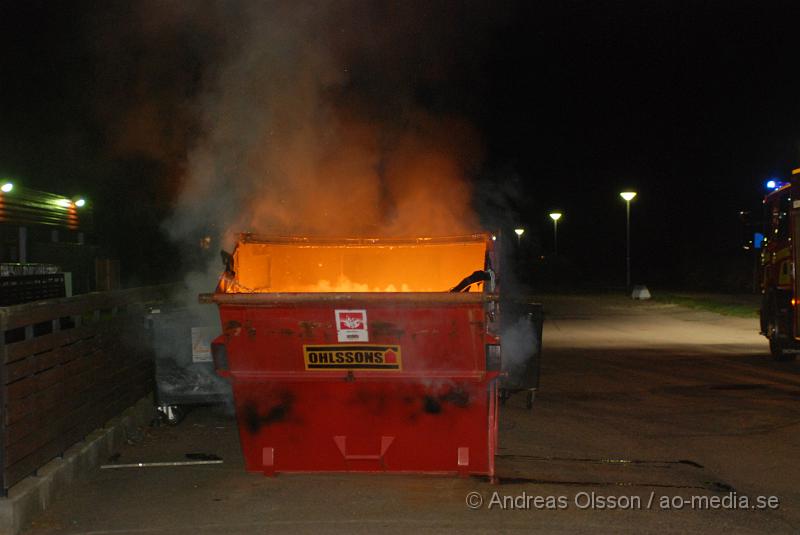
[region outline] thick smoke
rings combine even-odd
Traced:
[[[216,6],[216,12],[226,20],[218,37],[222,51],[217,62],[204,73],[202,88],[196,99],[199,133],[187,156],[187,163],[173,214],[164,226],[175,240],[193,240],[199,234],[216,232],[228,247],[237,232],[246,231],[272,235],[385,236],[445,235],[474,232],[479,226],[472,208],[468,177],[480,162],[481,150],[473,129],[464,121],[448,113],[420,105],[418,92],[447,74],[447,60],[456,61],[456,40],[448,31],[447,20],[468,15],[446,6],[380,7],[351,2],[248,2]]]
[[[196,1],[142,0],[133,4],[109,2],[98,9],[94,25],[100,56],[109,59],[100,69],[108,97],[100,114],[112,125],[110,145],[116,156],[143,155],[164,165],[164,194],[172,204],[171,216],[161,225],[171,238],[196,255],[201,242],[215,261],[187,278],[187,301],[193,305],[197,293],[211,291],[221,266],[214,251],[231,248],[237,232],[252,232],[271,235],[358,236],[463,235],[480,229],[471,184],[483,157],[480,139],[462,111],[477,112],[481,103],[462,101],[473,87],[487,87],[481,71],[481,51],[492,50],[487,41],[507,11],[501,2],[476,3],[415,1],[400,2],[310,1]],[[531,347],[528,332],[509,333],[510,344]]]
[[[503,370],[508,373],[508,381],[512,386],[525,384],[527,373],[531,365],[531,360],[540,350],[540,341],[533,322],[526,315],[514,317],[501,330]]]
[[[161,228],[184,251],[184,266],[199,267],[213,257],[212,273],[219,273],[218,249],[230,249],[238,232],[274,235],[359,236],[406,236],[463,234],[479,230],[472,186],[483,156],[480,138],[466,117],[480,109],[481,91],[470,88],[485,87],[481,55],[491,48],[489,39],[507,11],[498,3],[309,1],[201,1],[191,2],[143,0],[135,3],[107,2],[93,13],[89,22],[98,58],[99,114],[109,126],[108,146],[115,157],[157,162],[163,179],[156,189],[156,204],[170,203],[170,213]]]

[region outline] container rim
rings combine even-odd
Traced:
[[[241,233],[238,241],[242,243],[269,244],[315,245],[348,246],[405,245],[446,244],[482,242],[491,241],[491,232],[480,232],[472,234],[448,236],[422,237],[332,237],[296,236],[268,236],[251,233]]]
[[[410,304],[428,305],[433,304],[480,304],[499,301],[499,294],[476,292],[337,292],[276,292],[274,293],[205,293],[199,295],[199,302],[207,304],[214,303],[219,304],[249,306],[270,305],[288,305],[302,303],[352,303],[361,302],[365,303]]]

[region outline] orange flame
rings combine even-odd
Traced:
[[[305,239],[288,239],[281,241],[267,241],[245,236],[237,245],[234,255],[234,277],[224,284],[222,290],[227,293],[314,292],[439,292],[448,290],[473,271],[483,269],[487,240],[485,234],[464,237],[430,240],[337,240],[310,242]]]
[[[267,140],[265,151],[254,157],[251,166],[266,176],[264,182],[256,186],[244,207],[242,218],[229,228],[228,237],[243,230],[272,235],[365,236],[463,235],[478,231],[477,219],[471,208],[471,192],[465,177],[469,165],[479,153],[472,130],[465,125],[454,121],[435,121],[421,114],[412,128],[399,134],[388,149],[381,147],[381,138],[386,133],[376,126],[353,120],[337,119],[330,134],[321,138],[314,130],[297,132],[286,139]]]

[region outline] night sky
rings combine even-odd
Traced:
[[[759,209],[765,179],[785,176],[800,163],[800,59],[793,2],[558,1],[548,2],[441,2],[420,11],[406,9],[398,32],[408,33],[388,56],[380,45],[370,54],[368,35],[382,32],[381,22],[388,13],[378,9],[368,24],[339,15],[329,26],[360,35],[358,60],[348,63],[348,77],[337,98],[368,99],[375,114],[390,114],[396,85],[404,85],[404,101],[434,116],[456,116],[471,124],[480,139],[483,157],[470,173],[475,205],[486,225],[525,226],[525,253],[529,262],[552,251],[552,225],[546,213],[558,207],[565,215],[559,226],[559,247],[569,278],[609,286],[624,284],[625,204],[617,194],[628,187],[640,192],[632,205],[634,282],[673,287],[742,290],[749,281],[752,258],[741,248],[744,234],[738,211]],[[94,202],[100,229],[98,240],[108,253],[120,257],[129,280],[156,281],[178,265],[158,256],[173,249],[159,225],[170,213],[188,154],[199,133],[198,97],[210,73],[223,64],[221,46],[236,25],[203,17],[203,2],[196,2],[186,23],[171,9],[168,24],[157,25],[159,3],[7,1],[0,4],[0,173],[35,189],[88,195]],[[159,117],[156,127],[141,117]]]

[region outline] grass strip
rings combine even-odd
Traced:
[[[653,300],[660,303],[679,305],[688,308],[708,311],[728,316],[747,318],[758,317],[759,306],[757,296],[748,296],[744,298],[735,295],[715,294],[679,294],[654,292]]]

